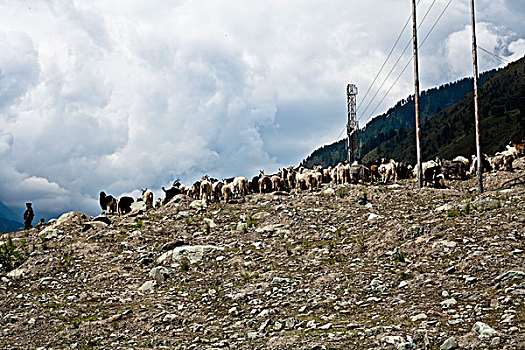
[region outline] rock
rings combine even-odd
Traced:
[[[253,218],[257,220],[263,219],[263,218],[271,216],[271,214],[265,211],[264,211],[257,213],[253,215]]]
[[[315,320],[310,320],[308,323],[307,321],[306,328],[311,329],[315,329],[317,328]]]
[[[496,280],[501,281],[508,281],[521,280],[525,279],[525,272],[516,270],[510,270],[496,278]]]
[[[136,201],[132,203],[130,207],[132,211],[142,212],[146,211],[146,205],[144,201]]]
[[[433,236],[437,235],[445,229],[445,226],[442,224],[438,224],[431,229],[430,234]]]
[[[139,286],[139,291],[144,292],[153,292],[154,288],[156,284],[156,281],[152,280],[148,280],[150,281],[146,281],[140,288]]]
[[[26,269],[21,267],[18,268],[13,270],[8,273],[7,272],[7,277],[12,278],[21,278],[30,272]]]
[[[440,346],[440,350],[451,350],[458,349],[459,347],[457,342],[455,338],[454,337],[450,337]]]
[[[151,279],[152,278],[156,280],[157,284],[160,284],[166,280],[169,276],[171,274],[175,272],[174,270],[165,267],[159,266],[161,267],[155,267],[151,269],[148,275]]]
[[[333,196],[337,193],[336,192],[335,190],[331,188],[328,188],[323,191],[323,193],[324,195],[329,196]]]
[[[500,344],[501,340],[501,338],[499,337],[494,337],[491,341],[491,346],[496,346]]]
[[[205,200],[195,200],[189,204],[190,208],[197,210],[205,209],[207,206],[207,204]]]
[[[451,299],[447,299],[441,302],[441,304],[442,306],[447,308],[453,305],[457,304],[457,301],[453,298],[449,298]]]
[[[369,220],[369,221],[381,218],[381,216],[374,213],[370,213],[368,216],[367,220]]]
[[[247,223],[243,222],[238,222],[236,228],[236,230],[241,231],[243,231],[248,228],[248,227]]]
[[[193,264],[199,262],[203,257],[212,253],[216,251],[223,251],[225,248],[209,245],[196,245],[194,246],[186,246],[178,247],[163,254],[157,259],[156,263],[158,264],[169,263],[173,261],[179,261],[186,258]]]
[[[163,322],[166,323],[170,323],[178,319],[179,317],[178,315],[174,314],[166,314],[163,318]]]
[[[46,228],[40,232],[40,235],[44,235],[44,239],[47,241],[58,238],[59,235],[63,235],[64,232],[60,230],[56,229],[52,227],[48,227]]]
[[[492,328],[488,325],[482,322],[477,322],[472,326],[472,331],[476,333],[480,339],[486,339],[498,335],[498,332],[494,329]]]
[[[182,241],[172,241],[163,245],[161,248],[164,251],[168,251],[174,249],[174,248],[179,247],[186,245],[186,243]]]
[[[258,233],[272,233],[277,231],[285,227],[283,224],[277,224],[273,225],[269,225],[259,228],[258,227],[255,231]]]
[[[327,323],[327,324],[321,326],[317,329],[325,330],[328,330],[332,328],[332,323]]]
[[[501,206],[501,202],[493,199],[487,198],[489,199],[484,199],[478,200],[472,203],[473,206],[478,210],[485,210],[495,208],[499,206]]]
[[[187,211],[181,211],[176,215],[177,219],[183,218],[187,218],[191,216],[191,213]]]
[[[206,224],[211,228],[216,228],[217,226],[214,221],[213,219],[205,218],[203,219]]]
[[[95,222],[101,222],[107,225],[111,225],[112,221],[105,215],[102,214],[96,217],[91,221]]]
[[[419,320],[427,319],[427,315],[425,313],[422,313],[415,315],[411,317],[411,321],[414,322],[421,321]]]
[[[61,215],[57,220],[55,224],[55,226],[59,226],[65,224],[72,224],[81,225],[85,222],[84,221],[89,219],[89,217],[83,213],[78,211],[73,211]]]
[[[438,207],[434,210],[441,212],[442,211],[444,211],[448,212],[449,210],[453,209],[453,206],[449,204],[445,204],[443,205]]]
[[[272,284],[283,284],[289,282],[289,279],[285,278],[278,277],[274,277],[272,280]]]
[[[440,241],[433,243],[432,247],[433,249],[437,247],[439,245],[441,245],[448,248],[454,248],[458,245],[456,244],[458,243],[451,241],[442,240]]]
[[[83,231],[86,231],[90,229],[104,229],[108,227],[108,225],[106,222],[98,221],[91,221],[83,224]]]

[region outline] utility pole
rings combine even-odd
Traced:
[[[353,163],[359,155],[358,148],[358,123],[356,119],[356,96],[358,92],[357,86],[354,84],[347,84],[347,99],[348,111],[347,134],[347,155],[349,163]]]
[[[418,52],[417,33],[416,6],[416,1],[412,0],[413,24],[413,40],[414,62],[414,67],[415,101],[415,119],[416,141],[417,162],[418,176],[418,184],[419,188],[422,188],[423,184],[422,163],[421,160],[420,137],[421,139],[420,122],[420,107],[419,84]]]
[[[483,193],[482,166],[480,139],[479,111],[478,106],[478,76],[477,53],[476,35],[475,28],[475,19],[474,0],[471,0],[471,8],[472,30],[472,46],[473,66],[473,70],[474,78],[473,76],[474,87],[473,91],[474,95],[474,105],[476,142],[477,164],[478,188],[479,192]]]

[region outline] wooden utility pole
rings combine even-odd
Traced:
[[[414,62],[414,66],[415,100],[415,119],[416,141],[417,162],[418,176],[418,184],[419,188],[422,188],[423,184],[422,163],[421,160],[420,137],[421,139],[420,124],[420,107],[419,84],[418,54],[417,31],[416,8],[416,1],[412,0],[413,24],[413,40]]]
[[[474,95],[474,103],[475,125],[475,130],[477,161],[478,191],[483,194],[482,166],[482,158],[480,142],[480,129],[479,120],[478,97],[478,76],[477,53],[476,35],[475,28],[475,19],[474,0],[471,0],[471,8],[472,30],[472,46],[473,66],[473,70],[474,78],[473,76],[474,87],[473,91]]]

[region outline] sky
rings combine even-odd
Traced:
[[[358,118],[362,127],[371,115],[382,114],[397,101],[413,93],[413,67],[410,63],[395,85],[390,88],[412,55],[411,46],[403,53],[403,49],[411,40],[411,21],[406,28],[388,63],[365,99],[365,94],[411,14],[411,2],[407,0],[332,0],[328,1],[290,0],[243,1],[237,0],[89,0],[0,0],[0,202],[23,211],[24,202],[32,201],[36,216],[50,216],[73,210],[95,215],[99,212],[98,195],[101,190],[114,195],[140,195],[140,188],[151,188],[157,196],[178,177],[188,185],[205,174],[218,178],[256,175],[263,168],[268,174],[283,166],[296,165],[316,148],[342,138],[347,116],[346,85],[352,83],[358,86]],[[421,47],[419,55],[421,90],[472,75],[470,1],[453,0],[439,22],[430,30],[450,0],[420,0],[416,17],[420,22],[429,11],[418,32]],[[525,55],[525,2],[521,0],[477,0],[476,6],[478,45],[507,61],[503,61],[479,51],[480,71],[500,67]],[[379,90],[380,85],[399,56],[399,63]]]

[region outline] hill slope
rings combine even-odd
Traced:
[[[525,256],[524,252],[525,188],[522,183],[498,192],[506,181],[525,174],[525,163],[523,157],[516,171],[484,174],[486,192],[480,196],[468,190],[476,185],[476,179],[447,182],[451,189],[417,189],[414,181],[402,181],[392,186],[330,185],[319,191],[295,191],[288,195],[260,194],[246,196],[231,204],[194,202],[183,196],[175,203],[132,216],[110,216],[111,225],[95,222],[81,213],[72,213],[45,227],[11,235],[15,246],[29,258],[8,276],[0,279],[0,316],[2,320],[1,344],[4,349],[70,348],[127,349],[165,348],[188,349],[436,349],[452,336],[465,349],[495,348],[504,349],[525,349]],[[478,322],[495,329],[482,338],[477,335]],[[355,199],[367,192],[368,205],[356,204]]]
[[[0,232],[11,232],[16,231],[24,227],[24,224],[19,221],[20,219],[18,215],[17,215],[9,208],[2,202],[0,200]]]
[[[521,58],[497,73],[479,88],[479,111],[482,152],[489,154],[493,154],[504,149],[509,140],[523,139],[525,135],[525,58]],[[473,93],[471,92],[457,103],[450,107],[437,113],[422,124],[421,132],[422,136],[422,156],[424,160],[434,158],[438,155],[450,159],[458,155],[464,155],[468,156],[475,153],[474,112]],[[411,129],[407,131],[401,130],[377,147],[374,157],[384,157],[415,162],[415,130]]]
[[[408,160],[414,146],[410,145],[408,150],[399,147],[395,153],[391,153],[392,147],[413,136],[414,118],[414,104],[413,95],[398,102],[393,108],[389,109],[386,113],[371,120],[359,134],[362,145],[362,155],[366,159],[375,159],[382,157],[400,159],[398,155],[402,154],[404,160]],[[431,120],[437,115],[452,107],[472,91],[472,78],[464,78],[464,79],[422,92],[421,97],[421,112],[422,128],[431,128],[435,127],[432,122],[426,126],[426,121]],[[333,165],[346,158],[345,139],[329,145],[323,146],[315,151],[303,161],[302,165],[309,167],[319,164],[326,166]],[[522,67],[524,58],[501,70],[493,70],[483,73],[479,79],[482,86],[490,79],[495,79],[503,84],[505,72],[511,70],[515,71],[513,67]],[[499,150],[502,144],[509,139],[504,135],[498,135],[503,138],[498,140],[497,145],[490,146],[488,151],[492,152],[493,148]],[[435,147],[430,147],[424,155],[430,157],[437,155]],[[481,94],[480,98],[488,104],[491,97]],[[510,111],[510,122],[516,126],[516,120]],[[517,78],[522,81],[523,77],[522,72]],[[468,150],[464,146],[458,153]],[[448,144],[451,140],[439,140]],[[432,129],[429,134],[435,134]],[[489,130],[488,135],[494,132]],[[488,122],[489,126],[493,122]]]

